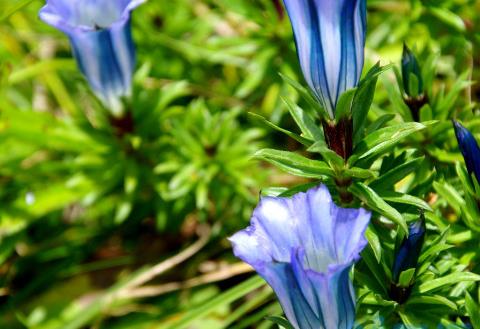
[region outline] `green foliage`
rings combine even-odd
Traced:
[[[260,195],[289,196],[325,182],[340,206],[368,208],[374,214],[366,234],[368,245],[352,273],[357,297],[357,328],[468,328],[480,328],[479,295],[480,184],[467,172],[449,120],[460,119],[479,138],[478,106],[480,73],[478,66],[480,7],[476,1],[401,0],[397,1],[369,0],[368,27],[365,72],[358,86],[340,96],[335,119],[329,116],[303,82],[288,18],[277,0],[206,0],[148,1],[134,12],[132,26],[138,57],[133,96],[129,106],[131,117],[115,122],[89,90],[71,55],[67,37],[38,20],[39,1],[19,0],[0,2],[0,242],[0,328],[68,328],[281,328],[290,329],[270,288],[246,266],[234,259],[227,237],[245,226]],[[397,250],[408,233],[408,224],[424,212],[427,223],[427,234],[417,267],[403,271],[397,284],[392,281],[392,268]],[[413,105],[405,96],[399,70],[403,42],[415,47],[426,97]],[[353,153],[346,159],[328,147],[323,128],[325,122],[338,122],[352,119]],[[418,90],[419,79],[411,74],[408,90]]]

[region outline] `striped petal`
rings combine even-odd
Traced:
[[[363,69],[366,22],[366,0],[284,0],[285,5],[293,28],[299,60],[306,82],[333,119],[336,104],[341,94],[357,85]]]
[[[135,49],[131,34],[131,21],[130,12],[145,0],[48,0],[46,5],[40,10],[40,18],[49,24],[64,32],[69,37],[73,52],[79,67],[95,93],[111,111],[116,116],[121,116],[123,111],[122,98],[130,97],[132,77],[135,64]]]

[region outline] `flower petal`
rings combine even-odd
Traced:
[[[40,10],[40,18],[49,24],[61,30],[66,33],[71,32],[74,30],[92,31],[104,28],[109,28],[115,24],[124,24],[129,20],[131,11],[138,6],[147,0],[85,0],[81,1],[75,0],[48,0],[46,5]]]
[[[121,116],[123,109],[122,98],[131,96],[131,85],[135,62],[135,49],[131,34],[130,11],[146,0],[87,0],[83,1],[61,0],[49,0],[39,13],[41,19],[59,29],[68,35],[72,46],[73,52],[79,67],[95,93],[111,111],[114,116]]]
[[[285,6],[289,15],[295,37],[297,52],[304,77],[311,89],[328,112],[333,120],[336,103],[341,94],[347,90],[357,85],[363,69],[366,22],[366,0],[284,0]]]
[[[453,123],[457,140],[462,154],[466,163],[467,169],[470,174],[474,173],[478,182],[480,182],[480,149],[476,140],[472,133],[457,121],[453,120]]]
[[[363,235],[370,220],[370,213],[362,209],[345,209],[336,206],[325,186],[321,185],[304,193],[298,193],[290,198],[272,197],[262,198],[252,217],[251,224],[247,229],[239,232],[230,238],[235,255],[251,265],[266,280],[276,293],[287,317],[295,328],[351,328],[354,322],[355,306],[353,288],[349,279],[349,272],[367,242]]]

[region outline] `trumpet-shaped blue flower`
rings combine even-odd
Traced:
[[[122,98],[131,96],[131,83],[135,62],[135,50],[131,34],[130,12],[146,0],[47,0],[47,4],[40,10],[40,18],[46,22],[62,31],[69,37],[78,66],[87,79],[95,93],[112,112],[116,116],[121,115],[123,111]]]
[[[353,287],[349,277],[350,269],[359,258],[359,254],[367,243],[364,234],[370,219],[370,213],[363,209],[346,209],[338,207],[334,204],[327,188],[323,185],[305,192],[296,194],[291,198],[273,197],[263,197],[254,212],[249,227],[230,238],[235,255],[253,267],[268,283],[274,290],[287,317],[294,327],[300,329],[352,329],[355,319],[355,300]]]
[[[458,122],[453,119],[453,123],[457,140],[462,154],[464,158],[469,174],[475,173],[476,180],[480,182],[480,149],[476,140],[472,133]]]
[[[419,219],[421,220],[416,221],[409,225],[409,236],[402,243],[396,255],[393,268],[393,278],[395,282],[398,282],[401,273],[406,270],[416,267],[424,241],[426,231],[425,222],[423,218]]]
[[[291,21],[296,43],[299,60],[306,82],[333,119],[337,100],[343,92],[357,85],[363,69],[366,26],[366,0],[284,0],[287,11]]]

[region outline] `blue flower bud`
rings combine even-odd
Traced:
[[[400,274],[404,271],[412,268],[416,268],[418,260],[424,241],[426,230],[425,222],[422,215],[422,218],[415,222],[409,225],[409,234],[408,238],[405,238],[397,252],[394,262],[393,271],[393,279],[397,284],[400,277]]]
[[[412,51],[404,44],[403,50],[401,67],[404,91],[407,96],[412,97],[417,97],[423,94],[423,81],[420,68],[416,58]]]
[[[463,126],[456,120],[452,120],[455,132],[459,147],[464,158],[468,171],[470,175],[473,173],[478,181],[480,181],[480,149],[477,142],[475,138],[470,131]]]
[[[146,0],[48,0],[46,5],[42,8],[39,15],[42,20],[65,33],[69,38],[78,65],[95,93],[116,117],[121,116],[124,110],[121,98],[129,97],[131,93],[131,84],[135,61],[135,50],[131,34],[130,12]]]
[[[297,52],[304,77],[310,88],[328,113],[333,120],[338,99],[343,92],[354,87],[358,84],[363,68],[366,25],[366,0],[284,0],[285,5],[290,19],[295,37]]]

